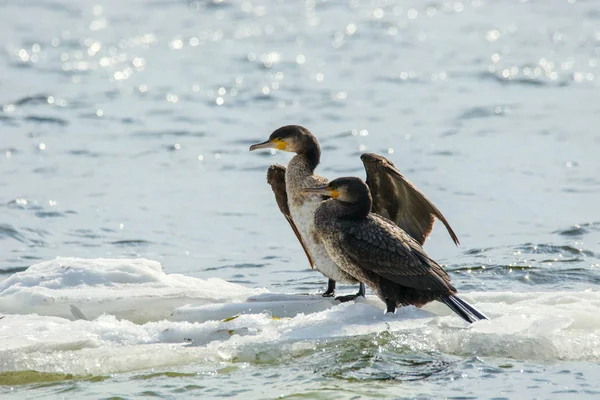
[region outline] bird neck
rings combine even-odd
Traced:
[[[371,208],[371,201],[367,202],[360,202],[352,204],[348,203],[343,203],[346,208],[346,213],[345,217],[349,219],[354,219],[356,220],[361,219],[365,219],[369,215]]]
[[[302,144],[299,151],[298,150],[297,157],[303,158],[305,164],[312,174],[320,162],[320,158],[321,154],[319,143],[313,135],[309,134],[302,139]]]
[[[312,173],[320,163],[320,155],[321,155],[319,147],[317,143],[316,146],[312,147],[312,145],[308,150],[298,155],[301,155],[305,157],[308,166]]]
[[[371,202],[366,202],[366,201],[355,203],[347,203],[335,199],[331,199],[322,203],[323,211],[325,213],[340,219],[355,220],[365,219],[369,215],[371,207]]]
[[[320,161],[320,151],[317,146],[317,148],[307,150],[297,154],[291,159],[288,165],[288,169],[296,175],[308,176],[312,176],[314,172]]]

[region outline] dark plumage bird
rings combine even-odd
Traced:
[[[267,141],[250,146],[250,151],[266,148],[272,148],[296,153],[289,163],[287,169],[279,164],[273,165],[268,170],[267,179],[273,190],[279,208],[289,223],[301,244],[311,265],[329,278],[328,288],[323,296],[333,296],[336,281],[347,283],[358,283],[357,279],[340,269],[328,255],[314,232],[314,213],[323,199],[315,196],[311,197],[302,194],[302,188],[326,185],[327,179],[313,173],[320,162],[321,151],[318,141],[306,128],[294,124],[280,128],[273,132]],[[441,212],[409,181],[398,171],[392,163],[383,157],[368,153],[361,156],[367,175],[367,182],[373,195],[372,211],[391,220],[422,245],[432,229],[436,217],[443,222],[455,243],[459,243],[458,238]],[[343,302],[364,294],[364,284],[356,295],[337,297]]]
[[[315,213],[314,222],[316,233],[331,259],[345,272],[370,287],[386,305],[388,312],[395,312],[396,307],[410,305],[421,306],[434,300],[441,301],[467,322],[474,322],[488,317],[458,297],[449,277],[442,267],[428,256],[417,241],[389,220],[371,212],[372,199],[369,187],[359,178],[349,177],[337,179],[319,187],[303,189],[305,193],[317,194],[331,197],[331,199],[321,202]]]

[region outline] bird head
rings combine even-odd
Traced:
[[[367,201],[371,202],[371,197],[369,189],[365,182],[359,178],[355,177],[344,177],[333,180],[324,186],[303,189],[304,193],[316,194],[333,198],[339,201],[350,204],[355,204],[361,202]]]
[[[297,125],[288,125],[277,129],[270,135],[267,141],[250,146],[250,151],[261,149],[272,148],[284,151],[300,154],[319,148],[316,138],[304,127]]]

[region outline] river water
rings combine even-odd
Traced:
[[[0,280],[0,312],[7,315],[0,323],[0,395],[4,398],[141,398],[232,397],[532,399],[597,398],[600,352],[600,220],[597,209],[600,199],[600,13],[595,1],[309,1],[189,1],[0,1]],[[318,172],[329,178],[365,174],[358,156],[367,150],[385,155],[441,209],[462,241],[457,248],[438,224],[424,248],[447,268],[457,289],[493,319],[467,329],[441,306],[401,311],[394,317],[382,316],[375,301],[340,305],[279,320],[260,314],[232,319],[231,337],[213,336],[216,321],[175,321],[167,314],[96,315],[79,318],[36,305],[49,270],[40,269],[31,293],[11,298],[15,285],[33,281],[22,275],[29,265],[68,256],[61,266],[87,265],[85,259],[105,258],[108,268],[130,268],[112,259],[143,258],[160,262],[144,261],[130,281],[82,274],[84,281],[61,281],[63,296],[80,299],[68,288],[121,283],[133,291],[155,284],[177,289],[170,297],[195,297],[185,279],[203,290],[218,288],[241,295],[223,298],[215,291],[209,301],[236,301],[260,292],[314,294],[325,289],[324,277],[310,270],[300,246],[277,208],[265,178],[267,165],[289,161],[289,153],[248,153],[248,145],[265,140],[274,129],[285,124],[303,124],[318,137],[324,154]],[[92,301],[112,301],[109,291]]]

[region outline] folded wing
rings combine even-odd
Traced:
[[[300,243],[307,257],[311,267],[314,269],[314,263],[300,234],[293,220],[289,209],[286,189],[285,176],[286,168],[278,163],[270,166],[267,172],[267,180],[273,191],[278,207],[287,220]]]
[[[403,230],[378,216],[372,214],[365,223],[345,230],[341,234],[341,244],[340,248],[357,266],[401,285],[419,290],[446,293],[455,293],[456,289],[452,285],[449,277],[439,264],[427,256],[420,245]]]

